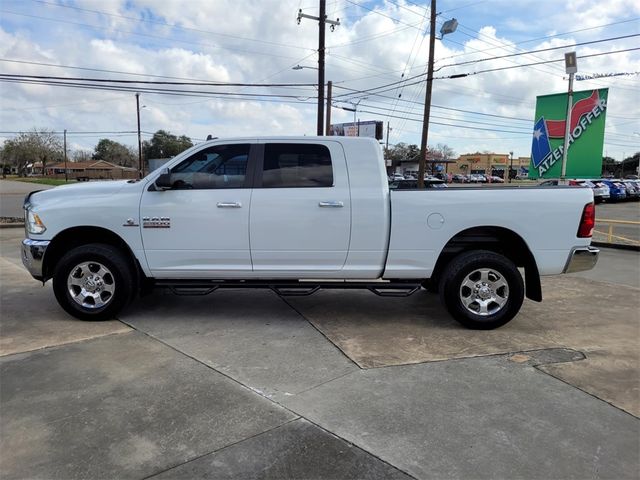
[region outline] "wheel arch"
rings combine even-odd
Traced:
[[[503,255],[509,259],[518,267],[523,267],[525,271],[525,285],[527,298],[538,302],[542,300],[540,277],[535,258],[524,239],[515,232],[507,228],[496,226],[482,226],[469,228],[459,232],[450,239],[442,250],[436,262],[432,276],[432,284],[436,285],[440,276],[449,262],[455,257],[461,253],[472,250],[488,250]]]
[[[79,226],[66,229],[54,236],[47,248],[43,261],[43,282],[53,277],[55,268],[60,259],[69,251],[74,248],[83,245],[94,243],[107,244],[115,247],[122,251],[131,262],[133,272],[136,283],[140,282],[144,277],[140,264],[128,244],[116,233],[106,228],[94,226]]]

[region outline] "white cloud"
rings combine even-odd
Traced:
[[[0,20],[0,54],[3,58],[144,74],[161,81],[163,76],[227,82],[315,83],[317,71],[310,69],[291,71],[294,64],[316,67],[317,23],[304,18],[299,26],[294,19],[300,3],[307,14],[318,15],[317,8],[300,1],[190,1],[124,0],[100,2],[81,0],[64,7],[27,1],[12,6],[12,10],[29,16],[5,15]],[[637,2],[618,0],[604,3],[593,0],[558,2],[518,2],[497,0],[453,11],[461,25],[457,32],[436,43],[436,67],[528,50],[542,49],[637,32],[632,23],[519,44],[523,40],[622,21],[640,12]],[[565,91],[567,87],[562,62],[434,81],[433,104],[458,109],[528,119],[529,123],[495,117],[465,114],[457,111],[432,108],[433,122],[429,136],[432,143],[448,143],[459,153],[474,150],[516,151],[516,156],[528,155],[536,95]],[[329,18],[341,17],[341,25],[333,32],[327,31],[327,80],[333,80],[337,105],[347,106],[360,98],[341,87],[362,90],[397,81],[424,72],[428,51],[426,9],[404,1],[350,2],[340,0],[329,3]],[[313,98],[306,103],[290,97],[285,103],[232,99],[164,96],[142,93],[142,130],[152,132],[160,128],[197,138],[215,135],[315,134],[316,110]],[[132,92],[99,91],[1,82],[0,123],[18,131],[36,126],[68,131],[135,131],[135,100]],[[587,82],[576,82],[576,88],[611,87],[607,132],[608,154],[631,153],[639,126],[633,120],[640,117],[638,77],[613,77]],[[386,109],[396,109],[389,120],[393,129],[391,140],[419,143],[421,124],[407,119],[421,119],[424,82],[416,85],[389,89],[380,96],[363,94],[357,118],[387,120]],[[548,52],[442,68],[435,77],[557,59],[572,47]],[[635,52],[579,59],[580,72],[600,73],[640,71],[640,56]],[[130,75],[0,62],[1,73],[112,78]],[[633,47],[630,39],[576,48],[579,56]],[[288,89],[261,89],[268,94],[284,93],[303,99],[316,94],[314,88]],[[71,140],[77,148],[92,148],[100,137],[78,137]],[[354,113],[335,108],[332,115],[334,122],[351,121]],[[258,90],[245,87],[224,87],[226,92],[254,93]],[[438,125],[434,122],[489,129],[477,130]],[[134,146],[136,135],[114,139]],[[493,130],[523,131],[519,136]]]

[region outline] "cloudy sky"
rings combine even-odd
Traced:
[[[159,128],[200,141],[207,136],[314,135],[316,130],[317,22],[305,19],[298,25],[295,18],[299,9],[309,15],[318,15],[318,0],[1,0],[0,5],[0,74],[74,78],[75,87],[50,85],[60,79],[44,79],[49,84],[24,83],[25,77],[4,77],[0,85],[0,140],[34,127],[69,131],[69,148],[92,150],[99,138],[109,138],[130,145],[137,145],[135,90],[141,91],[141,125],[144,139]],[[564,52],[576,50],[580,75],[623,73],[628,74],[575,82],[575,90],[609,87],[605,153],[619,160],[640,149],[640,3],[636,0],[475,0],[438,0],[438,30],[444,21],[456,17],[459,30],[436,43],[432,117],[429,144],[446,143],[459,154],[486,150],[529,157],[536,96],[567,91],[563,60]],[[327,17],[341,20],[334,32],[327,30],[326,79],[334,82],[333,122],[352,122],[354,113],[340,107],[356,108],[358,119],[390,122],[390,143],[405,142],[419,144],[428,52],[429,2],[425,0],[327,0]],[[212,85],[142,84],[101,82],[101,89],[84,88],[95,79],[220,84]],[[445,77],[464,73],[471,75],[453,79]],[[270,84],[268,87],[232,84]],[[312,67],[293,71],[292,66]],[[163,88],[172,92],[151,93]]]

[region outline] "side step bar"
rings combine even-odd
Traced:
[[[269,289],[281,297],[292,296],[309,296],[323,289],[366,289],[377,295],[387,297],[408,297],[420,289],[422,284],[412,281],[358,282],[343,282],[335,281],[323,282],[293,281],[231,280],[155,280],[153,287],[158,288],[166,288],[178,295],[189,296],[206,295],[223,288],[256,288]]]

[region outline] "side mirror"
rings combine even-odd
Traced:
[[[164,167],[159,175],[156,179],[154,183],[156,189],[160,191],[168,190],[172,188],[171,175],[169,168]]]

